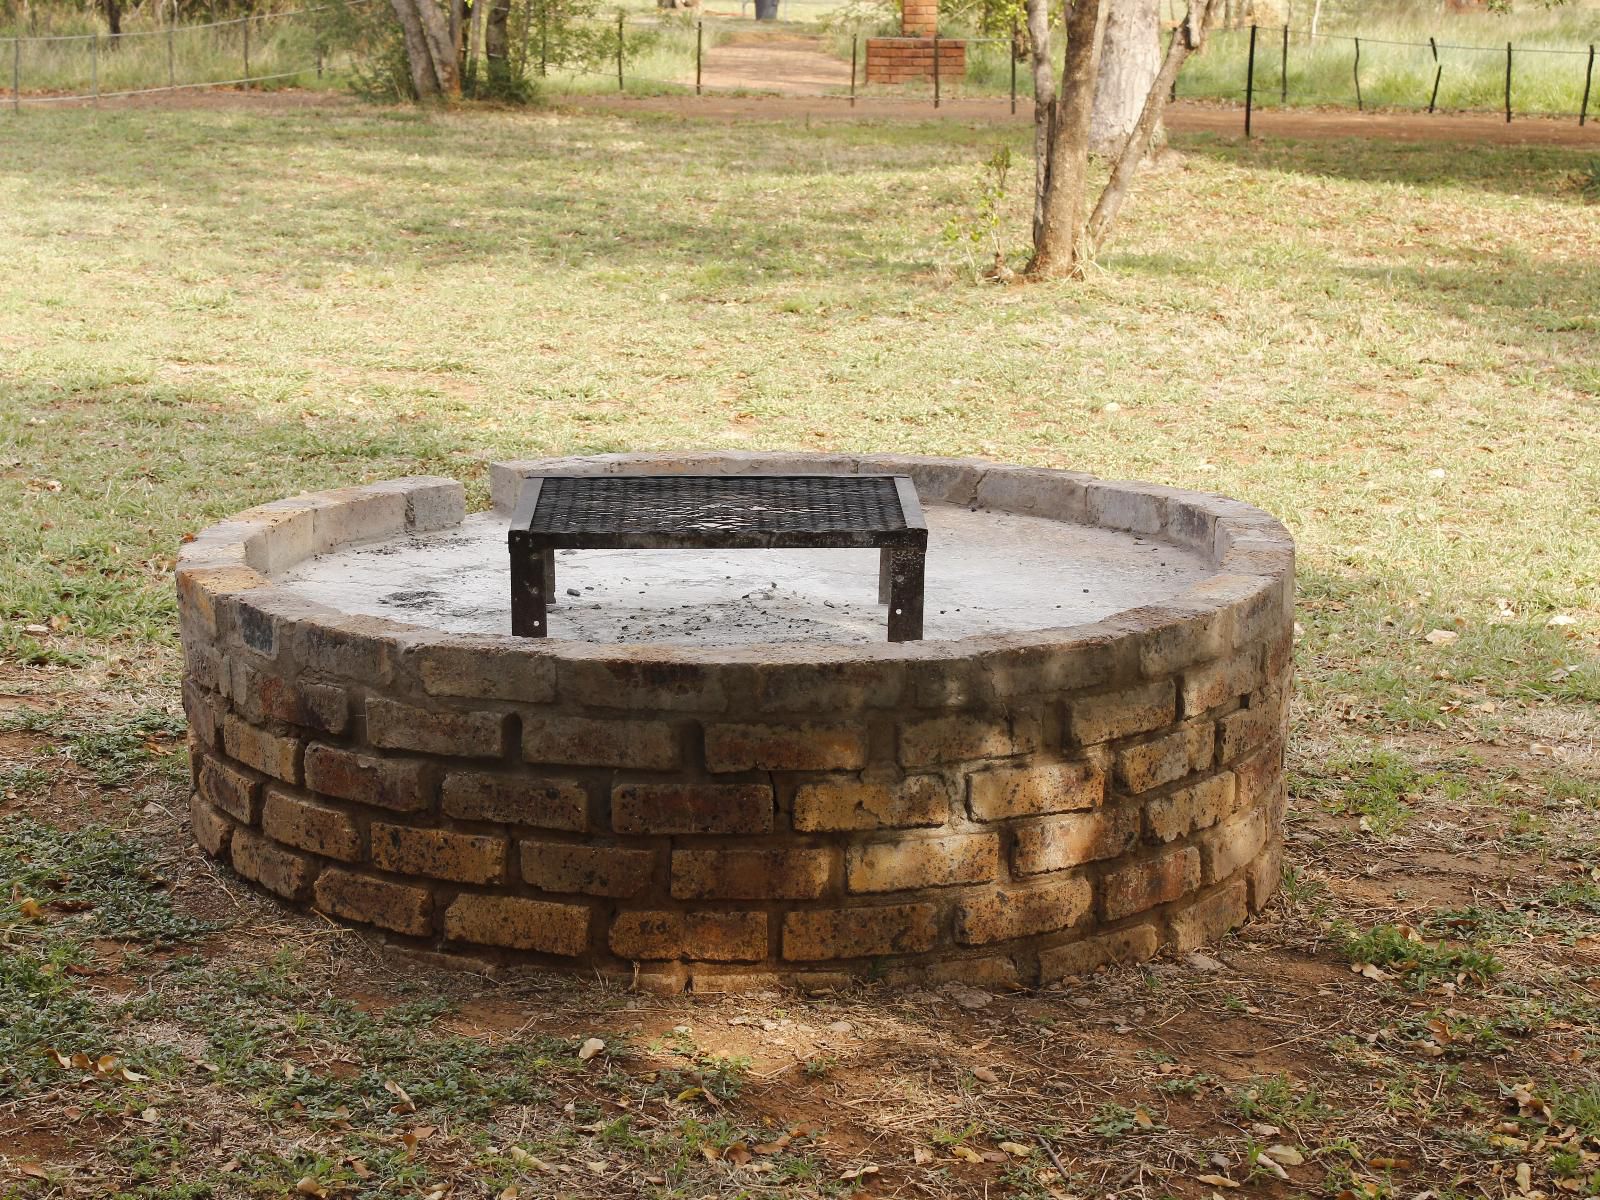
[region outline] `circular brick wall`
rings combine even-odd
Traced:
[[[684,473],[892,472],[912,475],[925,504],[954,503],[1108,527],[1173,541],[1207,556],[1215,573],[1171,599],[1073,628],[919,643],[800,647],[614,645],[452,634],[333,610],[274,586],[272,577],[303,558],[355,540],[448,528],[464,519],[464,490],[453,480],[417,477],[303,496],[254,508],[202,533],[182,551],[177,578],[193,760],[192,826],[202,847],[269,891],[411,944],[613,972],[655,987],[720,991],[783,980],[823,986],[854,976],[1031,984],[1214,939],[1258,910],[1278,885],[1285,794],[1282,763],[1291,671],[1293,542],[1265,512],[1213,495],[965,460],[785,455],[609,456],[494,465],[494,504],[509,513],[524,477],[547,471]]]

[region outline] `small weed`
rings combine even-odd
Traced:
[[[1408,986],[1419,992],[1435,981],[1469,979],[1483,985],[1502,971],[1502,965],[1491,952],[1477,947],[1421,940],[1419,935],[1387,923],[1360,935],[1346,938],[1341,951],[1351,963],[1374,965],[1400,975]]]
[[[1255,1080],[1233,1093],[1232,1101],[1235,1108],[1245,1119],[1276,1124],[1290,1128],[1317,1117],[1326,1110],[1315,1087],[1306,1087],[1302,1092],[1288,1075],[1281,1074]]]
[[[1299,793],[1314,797],[1332,812],[1359,817],[1364,830],[1381,837],[1396,833],[1411,819],[1411,798],[1438,780],[1436,776],[1425,776],[1396,753],[1386,750],[1364,750],[1348,755],[1330,759],[1319,773],[1303,776],[1296,781]]]

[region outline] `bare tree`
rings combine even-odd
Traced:
[[[419,99],[460,97],[460,79],[449,24],[433,0],[390,0],[402,28],[413,87]]]
[[[1107,12],[1113,0],[1069,0],[1065,23],[1066,45],[1060,87],[1053,87],[1049,0],[1026,0],[1036,88],[1036,182],[1032,257],[1025,271],[1029,277],[1080,276],[1108,238],[1137,171],[1153,144],[1172,84],[1188,55],[1201,45],[1222,0],[1190,0],[1185,16],[1175,29],[1158,73],[1147,89],[1138,118],[1114,159],[1111,177],[1091,211],[1088,202],[1088,165],[1092,103],[1100,70]]]
[[[1115,156],[1135,126],[1149,90],[1161,66],[1160,0],[1112,0],[1107,12],[1100,69],[1095,88],[1089,137],[1091,155]],[[1165,140],[1159,128],[1154,142],[1157,149]]]

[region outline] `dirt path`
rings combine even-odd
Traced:
[[[789,96],[821,96],[838,89],[848,88],[850,81],[850,65],[823,51],[819,38],[797,35],[768,36],[736,34],[705,52],[702,79],[703,86],[721,90],[755,90]]]

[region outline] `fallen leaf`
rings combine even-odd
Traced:
[[[390,1113],[397,1115],[412,1113],[416,1112],[416,1106],[404,1089],[392,1080],[386,1080],[383,1084],[384,1089],[397,1098],[398,1103],[390,1108]]]
[[[591,1037],[585,1041],[577,1052],[577,1056],[580,1061],[588,1061],[604,1051],[606,1047],[605,1043],[602,1039]]]
[[[48,1179],[47,1173],[39,1164],[28,1162],[21,1162],[16,1169],[24,1176],[41,1179]]]
[[[916,1165],[924,1165],[930,1162],[935,1158],[935,1154],[931,1149],[921,1146],[916,1146],[913,1150],[913,1160]]]
[[[141,1112],[139,1119],[148,1124],[154,1125],[159,1123],[159,1116],[155,1107],[148,1107]]]
[[[998,1144],[998,1148],[1008,1154],[1017,1157],[1025,1157],[1033,1153],[1033,1147],[1012,1141],[1003,1141]]]
[[[980,1066],[972,1069],[973,1076],[979,1080],[986,1083],[995,1084],[999,1082],[999,1078],[994,1070],[986,1066]]]
[[[72,1065],[71,1060],[52,1047],[47,1047],[45,1051],[46,1056],[51,1058],[60,1068],[69,1069]]]
[[[1451,630],[1433,629],[1424,636],[1424,640],[1431,644],[1438,645],[1445,645],[1457,642],[1460,633]]]
[[[1266,1152],[1278,1163],[1284,1166],[1296,1167],[1304,1164],[1305,1158],[1299,1150],[1291,1146],[1280,1144],[1276,1144],[1268,1147]]]
[[[497,1194],[496,1200],[520,1200],[520,1189],[515,1185],[510,1185]]]
[[[406,1147],[408,1155],[414,1152],[416,1145],[430,1136],[435,1132],[437,1127],[431,1126],[418,1126],[403,1132],[400,1139]]]
[[[1146,1109],[1142,1105],[1135,1108],[1134,1116],[1134,1120],[1141,1128],[1150,1129],[1154,1127],[1154,1123]]]
[[[736,1141],[725,1148],[723,1152],[723,1160],[737,1166],[743,1166],[752,1161],[753,1155],[749,1147],[743,1141]]]
[[[846,1182],[855,1180],[868,1175],[878,1174],[880,1169],[876,1164],[869,1164],[845,1172],[839,1177],[840,1181]]]
[[[301,1178],[296,1185],[295,1191],[301,1195],[316,1197],[325,1199],[329,1194],[326,1188],[313,1177],[307,1176]]]
[[[755,1153],[761,1155],[769,1155],[782,1152],[792,1142],[791,1134],[786,1133],[771,1141],[758,1143],[752,1147]]]
[[[1518,1190],[1524,1194],[1530,1193],[1531,1187],[1531,1166],[1525,1162],[1517,1164],[1516,1171],[1516,1179]]]
[[[972,1163],[980,1163],[984,1160],[982,1154],[965,1145],[958,1145],[953,1147],[951,1152],[953,1157]]]
[[[30,897],[23,897],[18,904],[19,912],[23,918],[37,923],[45,921],[45,914],[37,901]]]
[[[1240,1184],[1224,1176],[1213,1174],[1203,1174],[1195,1177],[1198,1181],[1214,1187],[1233,1189],[1240,1188]]]
[[[678,1102],[683,1102],[705,1096],[704,1088],[694,1086],[683,1090],[674,1098]]]

